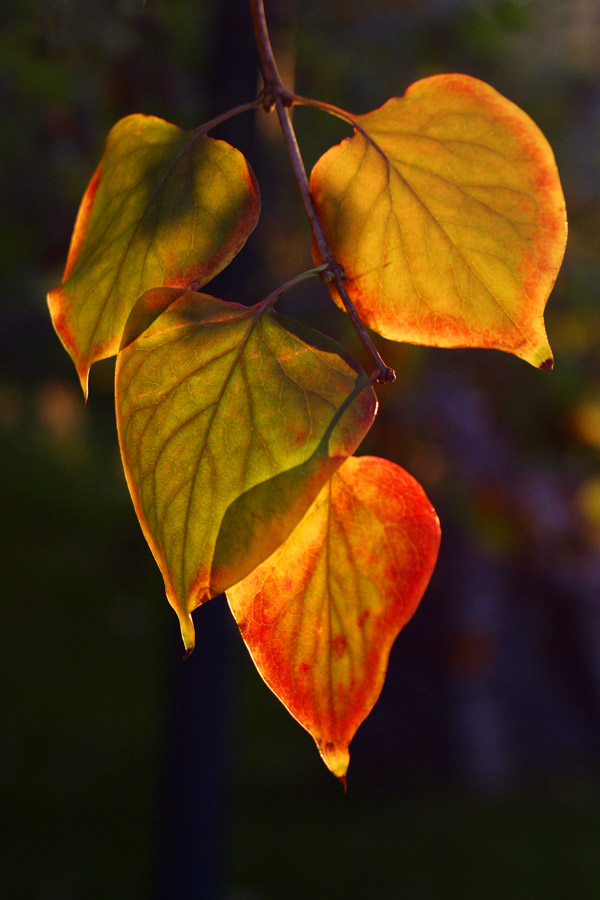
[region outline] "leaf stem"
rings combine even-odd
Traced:
[[[371,143],[374,143],[370,136],[356,120],[354,116],[349,112],[341,108],[329,103],[315,99],[306,97],[293,93],[291,96],[294,105],[308,106],[319,109],[332,115],[348,123],[361,134]]]
[[[260,96],[253,100],[235,107],[217,116],[206,123],[193,130],[193,133],[199,135],[207,132],[233,117],[237,115],[257,108],[263,104],[263,98]]]
[[[334,282],[338,293],[364,347],[376,368],[370,379],[381,383],[395,380],[395,371],[386,365],[369,336],[355,308],[343,282],[343,270],[337,262],[325,235],[310,190],[309,183],[291,119],[290,108],[295,103],[295,95],[284,87],[276,65],[266,22],[263,0],[250,0],[253,21],[261,68],[265,86],[262,100],[264,108],[268,111],[275,107],[292,166],[319,253],[326,266],[321,276],[326,283]]]
[[[328,263],[324,263],[319,266],[303,272],[285,282],[269,295],[262,301],[265,306],[272,305],[285,293],[290,289],[300,283],[313,277],[321,277],[323,273],[328,270]]]

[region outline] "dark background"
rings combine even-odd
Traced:
[[[427,74],[457,70],[485,79],[526,110],[541,126],[554,148],[567,200],[571,232],[566,258],[546,314],[557,366],[542,373],[503,353],[416,348],[377,341],[399,381],[379,389],[381,413],[362,449],[397,460],[423,483],[443,522],[441,560],[420,609],[395,644],[383,696],[353,742],[347,795],[323,766],[311,740],[262,685],[221,597],[195,613],[198,649],[184,664],[177,623],[135,518],[120,468],[112,402],[112,360],[92,371],[90,401],[83,407],[75,372],[51,327],[44,294],[60,280],[77,206],[113,122],[131,112],[155,113],[188,129],[255,94],[258,82],[249,15],[244,0],[3,0],[0,10],[0,437],[2,604],[0,775],[0,889],[14,900],[201,900],[505,898],[597,898],[600,888],[600,7],[596,0],[335,0],[266,2],[281,70],[290,88],[365,113]],[[262,219],[242,255],[207,289],[224,298],[252,303],[311,263],[309,231],[274,121],[248,114],[214,133],[245,150],[259,178],[264,203]],[[324,289],[313,283],[286,298],[282,308],[338,338],[364,362],[361,348]],[[294,118],[308,167],[348,129],[314,110],[298,109]]]

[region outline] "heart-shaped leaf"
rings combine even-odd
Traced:
[[[389,653],[396,636],[415,611],[430,578],[437,557],[440,535],[438,518],[419,484],[399,466],[385,459],[364,457],[347,459],[330,480],[285,543],[245,579],[227,591],[228,601],[244,640],[263,679],[302,726],[311,733],[329,770],[344,780],[349,760],[348,746],[357,729],[373,707],[383,686]]]
[[[138,298],[147,290],[157,286],[188,287],[193,280],[199,288],[221,271],[241,248],[255,226],[261,205],[254,176],[242,153],[224,142],[208,138],[201,128],[187,134],[174,125],[153,116],[132,115],[118,122],[109,133],[103,157],[84,195],[78,213],[62,283],[47,295],[56,332],[75,363],[85,395],[90,365],[117,352],[127,317]]]
[[[543,311],[561,263],[566,240],[566,217],[564,200],[552,151],[540,130],[524,112],[485,83],[464,75],[438,75],[414,83],[403,98],[393,98],[376,111],[352,117],[356,134],[326,152],[312,170],[311,188],[328,240],[347,277],[346,286],[362,320],[379,333],[394,340],[445,347],[473,346],[500,349],[514,354],[543,369],[552,366],[552,358],[543,323]],[[341,305],[334,287],[332,297]]]
[[[117,418],[121,451],[130,492],[145,535],[163,575],[169,601],[178,614],[186,649],[194,647],[194,631],[190,613],[203,602],[243,578],[287,537],[329,477],[356,448],[371,425],[376,409],[376,397],[364,371],[333,341],[274,312],[267,301],[248,308],[190,291],[159,289],[148,292],[136,306],[127,325],[117,363],[116,386]]]

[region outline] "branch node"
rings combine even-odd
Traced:
[[[291,108],[294,104],[296,100],[295,95],[280,84],[276,82],[265,82],[265,86],[261,92],[259,99],[263,108],[267,112],[271,112],[275,107],[279,99],[285,108]]]
[[[328,285],[334,283],[338,277],[343,280],[347,277],[346,276],[343,266],[335,261],[331,261],[320,273],[320,276],[323,282]]]
[[[385,383],[393,383],[396,379],[396,373],[394,369],[385,365],[384,367],[380,372],[377,378],[377,382],[382,384]]]
[[[369,379],[372,384],[378,384],[391,383],[396,380],[396,374],[394,369],[382,363],[381,366],[372,373]]]
[[[265,85],[259,96],[260,103],[265,112],[269,113],[275,108],[276,100],[276,95],[270,88]]]

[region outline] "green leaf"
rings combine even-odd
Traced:
[[[376,397],[364,372],[336,343],[274,312],[267,301],[249,308],[190,291],[156,289],[141,298],[127,326],[117,364],[116,393],[119,439],[127,480],[140,523],[165,580],[167,597],[178,614],[186,649],[194,647],[194,630],[190,614],[198,605],[242,579],[286,538],[331,474],[355,450],[369,428],[376,412]]]
[[[561,264],[566,240],[566,217],[564,199],[552,151],[541,132],[524,112],[485,83],[464,75],[439,75],[413,83],[403,98],[394,98],[373,112],[353,117],[355,135],[329,150],[314,166],[310,185],[328,240],[347,276],[346,287],[363,321],[379,333],[395,340],[445,347],[490,347],[510,352],[543,369],[553,365],[543,321],[543,310]],[[332,297],[341,305],[334,287]]]
[[[440,537],[438,517],[419,484],[400,467],[385,459],[362,457],[348,459],[336,472],[283,545],[245,579],[227,591],[228,601],[244,640],[263,679],[302,726],[312,735],[327,766],[337,777],[345,778],[349,760],[348,746],[357,729],[375,704],[384,682],[389,653],[396,636],[416,610],[436,563]]]
[[[109,134],[104,154],[81,202],[61,285],[49,292],[48,301],[56,331],[75,363],[85,395],[90,365],[117,352],[127,317],[138,298],[148,289],[162,285],[186,288],[193,282],[199,288],[223,269],[241,248],[258,220],[260,201],[254,176],[242,153],[224,142],[208,138],[201,128],[185,134],[177,126],[152,116],[132,115],[118,122]]]

